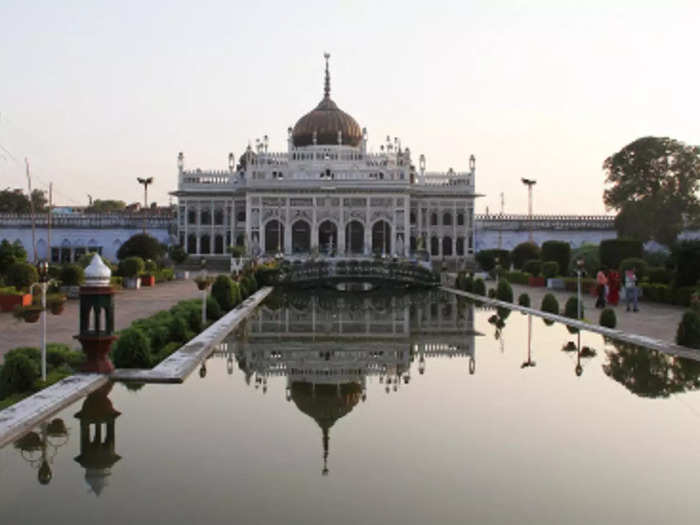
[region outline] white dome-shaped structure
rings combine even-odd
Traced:
[[[111,271],[109,267],[105,265],[101,258],[98,254],[94,254],[93,258],[88,266],[85,270],[85,286],[110,286]]]

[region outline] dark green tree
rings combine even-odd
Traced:
[[[687,145],[682,142],[666,137],[643,137],[631,143],[605,160],[603,166],[606,173],[606,183],[612,185],[604,191],[603,199],[607,208],[617,210],[619,217],[616,223],[619,235],[645,241],[652,239],[669,246],[676,238],[686,221],[693,222],[700,213],[700,201],[697,194],[700,184],[700,147]]]

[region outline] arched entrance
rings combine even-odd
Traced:
[[[219,254],[223,254],[224,252],[224,240],[222,235],[216,235],[215,238],[214,249],[214,253]]]
[[[207,234],[205,234],[201,236],[200,241],[200,253],[203,254],[210,254],[211,252],[210,236]]]
[[[189,234],[187,240],[187,253],[190,254],[196,254],[197,252],[197,243],[195,234]]]
[[[447,236],[448,237],[443,237],[442,242],[442,252],[444,256],[451,256],[453,255],[452,250],[452,240],[451,238]]]
[[[311,229],[309,223],[303,220],[299,220],[292,224],[292,253],[309,253],[311,250]]]
[[[273,219],[266,224],[265,229],[265,253],[278,253],[284,251],[284,225],[279,221]]]
[[[319,249],[321,253],[330,254],[337,251],[338,236],[337,233],[337,226],[332,221],[326,220],[319,225]]]
[[[358,221],[350,221],[346,226],[346,254],[364,254],[364,225]]]
[[[391,254],[391,227],[387,221],[383,220],[379,220],[372,226],[372,252],[382,254]]]

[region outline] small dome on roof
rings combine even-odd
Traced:
[[[105,265],[101,258],[98,254],[94,254],[93,258],[88,266],[85,270],[85,286],[110,286],[111,271],[109,267]]]

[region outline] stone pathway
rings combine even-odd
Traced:
[[[609,306],[615,311],[617,319],[617,329],[630,333],[659,339],[675,345],[676,331],[686,308],[670,305],[643,301],[639,303],[639,312],[627,312],[623,300],[616,306]],[[575,294],[570,292],[549,290],[543,287],[533,287],[521,285],[513,285],[514,301],[517,305],[517,298],[522,293],[526,293],[530,296],[532,308],[539,309],[544,295],[549,292],[556,296],[562,312],[567,299]],[[595,308],[595,298],[589,294],[583,294],[584,318],[595,324],[599,323],[600,310]],[[487,288],[495,287],[495,282],[487,281]]]
[[[182,300],[201,297],[193,280],[173,281],[138,290],[120,290],[115,295],[115,329],[119,330],[127,327],[134,321],[170,307]],[[31,324],[15,319],[11,313],[0,313],[0,358],[10,349],[20,346],[40,346],[40,322]],[[47,314],[47,341],[66,344],[79,349],[81,345],[72,337],[78,333],[78,322],[79,300],[71,300],[66,303],[65,311],[59,316]]]

